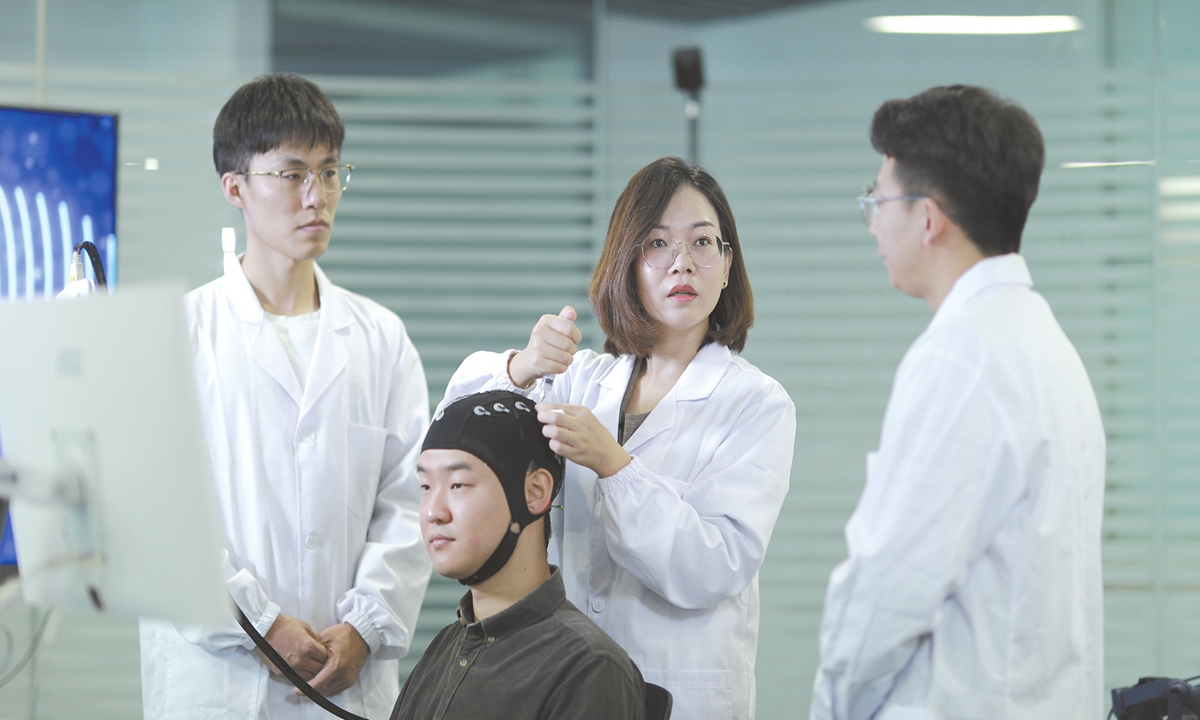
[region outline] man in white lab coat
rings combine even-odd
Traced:
[[[186,299],[200,395],[226,543],[223,560],[229,591],[250,622],[311,685],[354,713],[381,718],[390,711],[399,691],[397,659],[407,654],[431,568],[419,531],[415,461],[428,419],[427,389],[421,362],[398,317],[375,303],[331,284],[314,262],[328,247],[335,211],[352,169],[339,159],[345,129],[331,102],[313,83],[292,75],[265,75],[245,85],[225,104],[214,127],[214,157],[226,199],[243,212],[247,246],[240,262],[227,263],[225,276],[192,292]],[[143,708],[146,718],[316,718],[327,713],[299,695],[258,652],[249,637],[232,620],[226,628],[197,628],[142,622]]]
[[[896,373],[877,452],[869,454],[864,492],[845,530],[849,556],[831,575],[820,635],[821,657],[810,714],[813,719],[1088,719],[1103,717],[1103,623],[1100,539],[1105,473],[1105,437],[1094,392],[1080,358],[1033,284],[1018,244],[1037,191],[1045,154],[1037,123],[1021,108],[977,87],[937,87],[908,99],[888,101],[874,114],[871,142],[884,157],[874,185],[858,200],[893,286],[928,302],[935,316],[904,357]]]

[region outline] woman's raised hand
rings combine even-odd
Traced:
[[[527,388],[541,376],[563,373],[571,363],[578,344],[582,338],[581,332],[574,323],[577,315],[572,306],[567,306],[557,315],[544,314],[534,326],[527,346],[512,357],[508,369],[511,380],[517,387]]]
[[[538,418],[543,424],[543,434],[550,439],[550,448],[564,458],[592,470],[599,477],[610,477],[628,465],[632,458],[587,407],[578,405],[547,403],[537,403]]]

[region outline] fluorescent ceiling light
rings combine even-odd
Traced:
[[[1200,202],[1173,202],[1160,204],[1160,212],[1161,218],[1165,221],[1171,221],[1192,222],[1200,220]]]
[[[1065,15],[997,16],[965,15],[907,15],[903,16],[881,16],[866,18],[863,25],[870,31],[884,33],[923,34],[987,35],[1038,34],[1079,31],[1083,26],[1078,17]]]
[[[1101,161],[1095,162],[1067,162],[1061,163],[1060,168],[1065,169],[1078,169],[1108,167],[1139,166],[1153,166],[1155,161],[1150,160],[1146,161],[1121,161],[1105,162]]]
[[[1200,176],[1173,176],[1160,178],[1159,185],[1160,194],[1164,196],[1189,196],[1200,195]]]

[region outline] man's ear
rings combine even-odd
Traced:
[[[241,209],[245,208],[243,177],[233,172],[227,172],[221,176],[222,191],[227,201],[232,205]]]
[[[552,502],[553,486],[553,478],[549,470],[541,467],[531,472],[527,473],[525,487],[528,511],[533,515],[538,516],[548,511]]]
[[[922,238],[922,244],[927,247],[943,242],[951,222],[932,197],[925,197],[920,200],[925,222],[924,234]]]

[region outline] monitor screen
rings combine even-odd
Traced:
[[[0,338],[22,352],[0,352],[0,432],[4,453],[0,470],[10,478],[12,522],[23,595],[27,604],[210,624],[230,623],[229,602],[220,568],[220,525],[202,424],[180,285],[126,287],[111,297],[100,295],[71,301],[0,303]]]
[[[52,298],[64,287],[70,273],[70,261],[75,244],[89,240],[97,246],[110,284],[115,280],[117,268],[116,211],[117,115],[0,106],[0,300]],[[86,270],[91,277],[90,263],[84,254]]]

